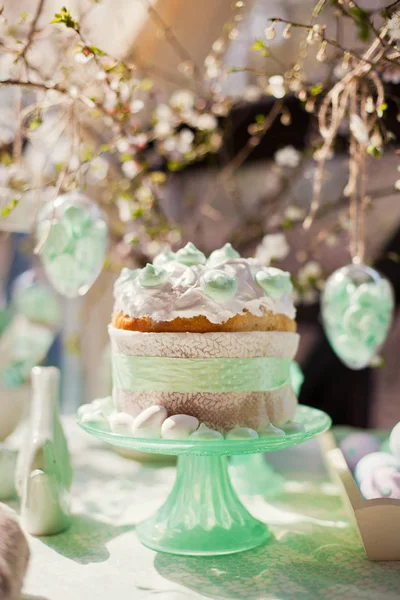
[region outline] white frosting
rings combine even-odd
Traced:
[[[163,439],[184,440],[189,438],[190,434],[197,430],[199,426],[199,422],[197,418],[189,415],[182,414],[178,414],[167,418],[163,423],[161,429],[161,435]]]
[[[114,309],[115,313],[120,312],[134,318],[150,317],[153,321],[171,321],[178,317],[190,318],[204,314],[211,323],[222,323],[234,316],[247,311],[256,316],[263,316],[265,310],[278,314],[283,314],[293,319],[295,315],[295,308],[291,297],[287,294],[277,297],[267,296],[255,279],[256,273],[265,268],[253,259],[237,258],[218,264],[218,270],[225,272],[228,276],[236,278],[238,286],[237,292],[230,298],[217,301],[207,295],[202,284],[203,277],[216,267],[209,264],[200,264],[188,266],[172,260],[162,266],[169,273],[166,281],[155,287],[143,287],[135,272],[131,275],[124,269],[114,286],[115,304]]]

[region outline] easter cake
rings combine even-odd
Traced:
[[[138,437],[202,438],[223,436],[241,438],[273,434],[295,417],[297,399],[290,383],[290,369],[298,344],[290,274],[273,267],[264,267],[254,259],[243,258],[228,244],[212,253],[208,258],[190,242],[175,253],[167,251],[157,256],[151,264],[136,270],[123,269],[114,287],[115,301],[112,322],[109,327],[112,349],[113,375],[113,401],[116,415]]]

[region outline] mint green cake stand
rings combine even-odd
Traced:
[[[303,431],[279,437],[267,437],[250,440],[209,440],[205,441],[189,440],[182,441],[138,438],[113,433],[82,422],[78,417],[77,423],[90,434],[113,445],[145,452],[178,455],[176,479],[173,489],[165,502],[157,512],[137,526],[136,531],[141,542],[152,550],[182,555],[222,555],[245,551],[260,545],[272,537],[267,525],[251,516],[242,504],[232,486],[228,473],[227,457],[232,456],[268,452],[290,447],[303,442],[327,430],[331,424],[330,418],[321,410],[299,405],[295,420],[305,426]]]

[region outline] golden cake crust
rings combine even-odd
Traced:
[[[262,316],[256,316],[248,312],[236,315],[222,323],[212,323],[204,315],[200,315],[190,318],[178,317],[170,321],[156,322],[149,317],[135,318],[131,317],[119,311],[113,316],[112,323],[115,328],[126,330],[151,333],[174,332],[206,333],[221,332],[262,331],[271,331],[296,332],[296,322],[285,315],[267,312]]]

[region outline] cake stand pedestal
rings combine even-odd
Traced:
[[[304,425],[304,431],[283,436],[250,440],[191,440],[179,441],[160,439],[143,439],[109,432],[80,421],[78,416],[78,423],[84,430],[102,440],[117,446],[148,452],[178,455],[177,473],[175,484],[168,498],[158,511],[136,527],[137,535],[143,544],[157,551],[183,555],[220,555],[241,552],[262,544],[272,536],[266,524],[252,517],[242,504],[232,486],[228,473],[228,456],[251,454],[287,448],[311,438],[329,428],[331,423],[330,418],[321,411],[304,406],[299,406],[295,419]]]
[[[264,497],[271,497],[279,493],[282,489],[284,485],[284,478],[271,467],[267,462],[263,453],[258,454],[232,456],[229,465],[229,474],[236,493],[251,496],[256,495],[260,495]]]

